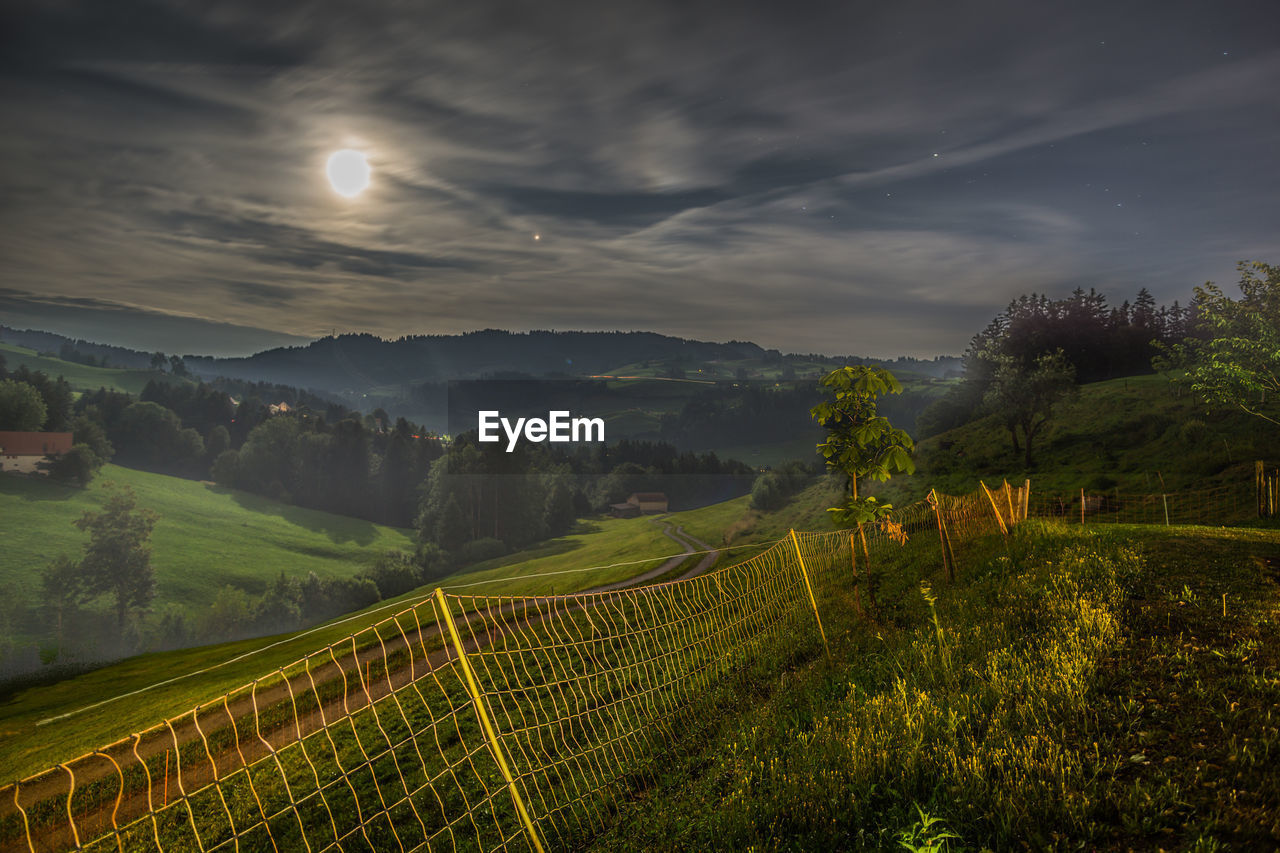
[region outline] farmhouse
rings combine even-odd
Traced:
[[[660,492],[640,492],[631,494],[625,503],[611,505],[611,513],[616,517],[632,517],[644,514],[660,514],[668,511],[668,500],[665,494]]]
[[[64,432],[0,431],[0,470],[7,472],[38,473],[37,464],[49,455],[59,455],[71,450],[73,442],[73,432]]]

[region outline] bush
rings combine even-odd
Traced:
[[[785,490],[782,478],[774,472],[767,472],[758,476],[753,485],[750,495],[750,506],[754,509],[765,511],[778,509],[785,505],[788,496]]]
[[[374,581],[383,598],[391,598],[408,592],[422,585],[426,581],[421,565],[416,561],[415,556],[401,550],[395,549],[384,552],[378,557],[374,565],[363,574]]]
[[[87,486],[104,462],[92,449],[88,444],[75,444],[67,453],[48,457],[37,464],[38,468],[45,471],[50,478],[60,482],[77,484],[82,487]]]
[[[1179,431],[1179,439],[1189,447],[1197,447],[1205,443],[1209,437],[1209,431],[1207,425],[1200,419],[1190,419],[1183,423]]]

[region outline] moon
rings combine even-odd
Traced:
[[[364,154],[354,149],[344,149],[334,152],[327,160],[326,173],[332,188],[335,192],[347,198],[355,198],[370,185],[371,168]]]

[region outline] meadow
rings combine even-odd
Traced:
[[[278,574],[305,576],[310,570],[322,577],[351,576],[372,563],[379,553],[393,549],[414,549],[411,532],[323,512],[281,504],[258,496],[199,482],[107,464],[87,489],[61,485],[36,477],[0,476],[0,513],[6,521],[0,532],[0,584],[34,604],[39,593],[40,571],[59,554],[78,558],[89,537],[72,524],[85,512],[100,509],[110,483],[128,487],[136,493],[138,506],[154,510],[159,516],[152,538],[152,564],[157,578],[156,608],[171,604],[193,609],[206,608],[220,589],[230,584],[252,594],[261,594]]]

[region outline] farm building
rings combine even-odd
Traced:
[[[668,512],[668,500],[665,494],[660,492],[638,492],[630,495],[625,503],[611,505],[611,513],[618,517],[631,517],[642,514],[659,514]]]
[[[37,464],[49,455],[59,455],[72,449],[73,437],[72,432],[50,432],[0,431],[0,470],[7,472],[34,473],[38,471]]]

